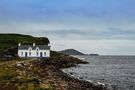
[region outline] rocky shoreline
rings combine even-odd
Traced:
[[[49,75],[47,79],[50,79],[51,83],[55,89],[56,90],[107,90],[107,88],[102,84],[97,84],[97,85],[93,83],[87,81],[81,80],[80,80],[76,78],[71,77],[70,75],[66,73],[61,70],[62,68],[66,68],[76,66],[78,64],[84,64],[88,63],[79,59],[67,56],[68,57],[62,58],[64,59],[59,60],[58,64],[56,59],[56,61],[53,60],[53,62],[46,62],[49,60],[40,60],[34,64],[37,66],[41,66],[39,67],[44,69],[42,70],[49,69],[47,70],[50,76]],[[54,77],[53,78],[51,81],[50,77]],[[61,62],[63,63],[60,63]]]
[[[82,80],[72,77],[68,74],[61,71],[59,71],[57,72],[60,77],[61,77],[65,80],[67,80],[68,84],[68,89],[66,90],[107,90],[107,89],[104,85],[100,84],[97,84],[97,85],[93,83],[83,80]]]
[[[2,62],[0,68],[1,66],[0,72],[1,70],[0,77],[0,90],[107,90],[107,89],[104,85],[100,84],[97,85],[93,83],[75,78],[72,77],[68,74],[63,72],[61,69],[65,68],[74,67],[78,65],[79,64],[87,64],[88,62],[80,60],[81,59],[70,57],[71,56],[61,55],[59,57],[36,59],[24,59],[18,58],[8,61],[9,60],[5,61]]]

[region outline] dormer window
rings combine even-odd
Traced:
[[[32,48],[30,46],[28,50],[31,52],[32,50]]]
[[[36,48],[37,56],[39,56],[39,48],[38,47]]]
[[[30,46],[28,50],[29,50],[29,56],[31,56],[31,54],[32,48]]]
[[[36,49],[37,53],[39,50],[38,46]]]

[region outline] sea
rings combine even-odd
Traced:
[[[71,67],[71,68],[64,69],[64,73],[65,72],[76,78],[86,80],[94,83],[98,82],[103,83],[111,90],[135,90],[135,56],[73,56],[89,62],[89,64],[81,64],[75,67]]]

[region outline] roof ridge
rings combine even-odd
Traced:
[[[50,49],[50,46],[46,45],[34,45],[36,46],[30,45],[22,45],[17,48],[19,49],[23,49],[21,50],[25,49],[25,50],[29,48],[30,46],[32,49],[36,49],[37,47],[42,50],[43,49]]]

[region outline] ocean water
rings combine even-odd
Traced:
[[[90,81],[95,82],[100,82],[108,85],[109,88],[113,90],[135,90],[135,56],[74,56],[84,60],[85,60],[89,62],[89,64],[83,64],[76,66],[78,67],[67,68],[69,69],[64,69],[65,72],[72,75],[73,76],[77,78],[81,78],[81,79]]]

